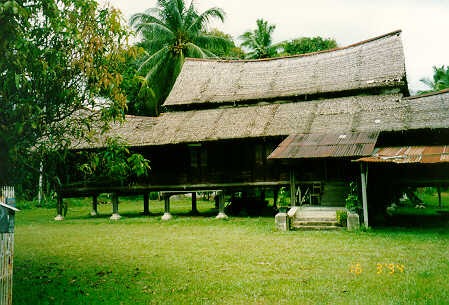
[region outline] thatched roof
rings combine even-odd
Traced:
[[[264,60],[236,61],[193,59],[187,59],[173,88],[164,105],[169,109],[205,106],[211,106],[220,103],[244,103],[250,101],[299,98],[304,99],[305,96],[326,96],[340,92],[362,92],[368,89],[381,88],[399,88],[404,92],[408,92],[407,88],[403,50],[399,31],[388,34],[342,48],[326,51],[296,56]]]
[[[111,134],[119,135],[132,146],[159,145],[250,138],[281,136],[287,136],[293,134],[396,131],[412,129],[433,128],[449,128],[449,91],[420,97],[404,98],[399,94],[344,97],[304,102],[282,102],[245,106],[163,113],[159,118],[127,116],[125,124],[113,126]],[[99,141],[93,145],[81,144],[75,148],[101,147],[103,142]]]

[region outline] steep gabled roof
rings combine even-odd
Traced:
[[[370,89],[389,88],[399,88],[407,94],[403,48],[399,30],[388,34],[342,48],[302,55],[264,60],[239,61],[187,59],[170,94],[163,105],[170,109],[182,108],[187,106],[191,108],[217,105],[225,103],[232,104],[242,102],[279,99],[302,98],[309,95],[322,97],[341,92],[362,92]]]

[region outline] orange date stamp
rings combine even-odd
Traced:
[[[395,263],[378,263],[375,265],[375,269],[370,268],[366,268],[369,272],[374,270],[375,273],[379,275],[384,274],[392,275],[396,274],[400,274],[405,272],[405,267],[403,264]],[[350,265],[349,272],[352,274],[357,275],[361,275],[364,271],[365,269],[360,263],[354,263]]]

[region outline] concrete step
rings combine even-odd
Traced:
[[[310,226],[294,226],[293,229],[296,230],[338,230],[342,229],[341,227],[337,226],[318,226],[312,225]]]
[[[299,220],[295,220],[293,223],[294,226],[336,226],[338,223],[335,221],[321,221],[309,220],[303,221]]]
[[[308,221],[329,222],[336,221],[336,217],[294,217],[295,221]]]

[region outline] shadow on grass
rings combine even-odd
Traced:
[[[443,213],[441,214],[428,215],[410,214],[396,214],[386,217],[386,226],[414,227],[421,228],[433,228],[442,227],[449,228],[449,215]]]

